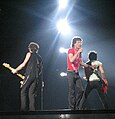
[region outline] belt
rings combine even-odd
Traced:
[[[78,70],[68,70],[66,71],[71,72],[78,73]]]

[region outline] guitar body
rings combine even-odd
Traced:
[[[89,81],[89,77],[91,76],[93,72],[93,68],[91,66],[91,62],[87,62],[88,66],[89,67],[84,67],[86,79]],[[99,77],[102,84],[102,89],[104,93],[107,93],[108,87],[99,75],[96,75]]]
[[[102,89],[104,93],[107,93],[108,87],[106,85],[102,84]]]
[[[107,93],[108,87],[108,85],[104,82],[105,81],[101,79],[101,76],[100,78],[102,83],[102,89],[104,93]]]

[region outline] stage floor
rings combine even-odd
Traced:
[[[61,109],[59,110],[45,110],[41,111],[37,110],[39,111],[27,112],[0,112],[0,119],[115,119],[115,110],[75,110],[77,111],[65,109]]]

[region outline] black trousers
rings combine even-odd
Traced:
[[[36,106],[38,103],[38,101],[40,105],[41,98],[40,93],[41,95],[41,81],[34,78],[29,78],[24,86],[22,87],[21,92],[21,111],[35,111],[37,107]],[[36,103],[36,101],[36,97],[40,97],[38,98],[37,99],[38,99]]]
[[[68,97],[69,109],[76,110],[78,109],[80,100],[81,100],[82,96],[84,91],[81,78],[80,79],[79,73],[71,72],[68,71],[67,73],[68,85]]]
[[[80,102],[79,109],[83,109],[84,108],[84,104],[90,92],[94,89],[96,89],[99,95],[99,96],[101,99],[104,109],[108,109],[107,95],[107,94],[103,92],[102,87],[102,83],[99,81],[89,81],[87,85],[84,93],[82,98]]]

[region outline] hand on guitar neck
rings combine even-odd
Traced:
[[[107,79],[103,79],[102,77],[102,79],[106,86],[108,86],[108,82]]]
[[[16,73],[16,75],[22,79],[25,79],[25,76],[21,75],[22,74],[17,73],[14,68],[10,67],[10,65],[6,63],[3,63],[3,66],[9,69],[9,71],[10,69],[12,73],[15,74]]]
[[[14,74],[18,73],[17,72],[17,70],[13,68],[12,68],[11,72]]]

